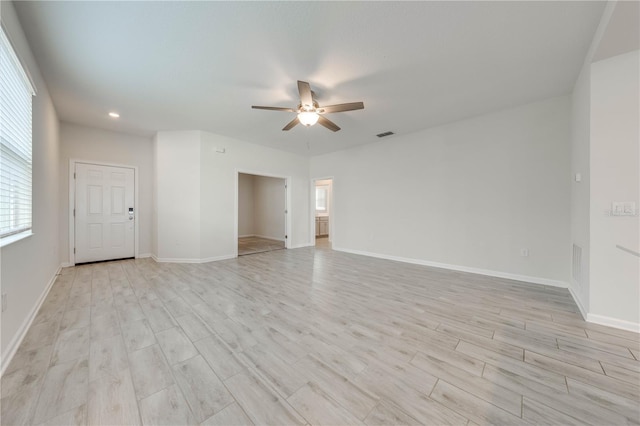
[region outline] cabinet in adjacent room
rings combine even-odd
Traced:
[[[315,232],[316,237],[324,236],[328,236],[329,232],[329,218],[325,216],[320,216],[316,217],[316,234]]]

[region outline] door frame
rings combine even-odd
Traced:
[[[75,255],[74,251],[75,245],[75,218],[74,214],[75,204],[75,197],[76,181],[74,176],[76,163],[132,169],[134,170],[134,205],[135,209],[134,220],[134,257],[138,259],[139,253],[139,211],[138,188],[138,167],[129,165],[120,164],[89,160],[73,159],[69,159],[69,203],[68,207],[69,229],[69,266],[75,266]]]
[[[334,198],[334,192],[335,178],[332,176],[327,176],[323,177],[315,177],[310,179],[310,220],[310,234],[311,240],[309,243],[310,246],[316,246],[315,223],[316,214],[315,203],[315,193],[316,181],[327,180],[331,180],[331,190],[329,203],[330,207],[329,214],[329,230],[328,241],[332,243],[335,229]]]
[[[291,194],[292,190],[291,185],[292,180],[290,176],[278,175],[255,170],[243,169],[237,169],[236,167],[234,175],[234,243],[234,248],[233,253],[236,258],[238,257],[238,253],[239,203],[239,174],[245,174],[283,179],[284,179],[286,187],[285,194],[285,237],[285,248],[290,250],[292,237],[291,230],[291,218],[292,214],[291,205]]]

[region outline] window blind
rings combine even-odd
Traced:
[[[2,28],[0,32],[0,190],[0,238],[30,230],[32,226],[32,97],[35,93],[28,77]]]

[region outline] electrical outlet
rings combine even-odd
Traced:
[[[520,251],[520,255],[523,257],[528,257],[529,255],[529,249],[525,248],[522,248]]]
[[[6,310],[7,306],[7,294],[5,293],[4,292],[1,296],[1,311],[3,312]]]

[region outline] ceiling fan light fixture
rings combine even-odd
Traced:
[[[310,83],[298,80],[298,90],[300,97],[300,102],[296,108],[277,107],[269,106],[252,106],[253,109],[259,109],[276,111],[291,112],[297,113],[297,116],[282,129],[284,131],[289,131],[298,124],[302,124],[309,127],[317,123],[333,132],[339,131],[341,128],[323,115],[329,113],[343,112],[364,109],[364,102],[355,102],[338,104],[320,107],[317,102],[313,99],[314,93],[310,88]]]
[[[311,126],[317,123],[319,116],[316,112],[312,111],[303,111],[298,114],[298,119],[300,123],[306,126]]]

